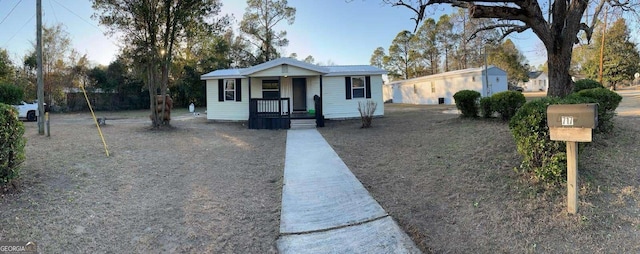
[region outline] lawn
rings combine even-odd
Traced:
[[[89,113],[57,114],[52,115],[52,133],[50,138],[37,135],[36,123],[26,123],[27,157],[17,189],[9,188],[0,197],[0,240],[37,242],[44,253],[128,252],[274,253],[279,232],[280,200],[285,152],[286,130],[249,130],[241,123],[209,123],[202,117],[179,111],[174,114],[173,129],[151,132],[146,112],[97,113],[109,119],[103,129],[111,156],[107,158]],[[468,120],[442,111],[452,111],[453,106],[385,105],[385,117],[374,119],[372,129],[360,129],[359,120],[328,121],[326,127],[318,129],[372,195],[398,222],[424,252],[447,253],[556,253],[577,252],[640,253],[640,152],[636,142],[640,139],[640,118],[636,116],[617,116],[613,133],[594,136],[594,142],[581,148],[579,163],[580,202],[578,215],[566,214],[565,186],[547,186],[535,183],[517,170],[520,160],[507,125],[499,120]]]
[[[279,234],[281,183],[284,158],[286,132],[249,130],[240,124],[219,123],[209,124],[202,117],[196,118],[186,113],[173,115],[180,120],[172,122],[174,130],[149,131],[148,113],[132,111],[116,113],[98,113],[118,120],[109,120],[102,130],[112,156],[106,157],[97,130],[88,113],[52,114],[51,137],[38,136],[36,123],[26,121],[27,159],[23,166],[22,177],[18,191],[12,190],[0,197],[0,241],[35,241],[42,253],[84,253],[107,252],[142,253],[277,253],[275,242]]]
[[[372,129],[359,129],[359,120],[334,122],[330,120],[320,131],[354,173],[375,198],[426,253],[589,253],[596,252],[619,253],[640,253],[640,152],[636,142],[640,139],[640,117],[616,117],[615,122],[617,126],[613,134],[595,135],[593,143],[582,147],[579,162],[579,180],[580,190],[578,215],[569,215],[566,211],[566,186],[547,186],[536,183],[517,170],[520,160],[507,125],[499,120],[476,120],[460,119],[457,115],[441,114],[447,107],[437,106],[397,105],[386,104],[385,117],[374,119]]]

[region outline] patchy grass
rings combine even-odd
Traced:
[[[230,123],[208,124],[204,119],[174,114],[182,120],[171,121],[174,128],[158,131],[149,131],[148,111],[136,117],[134,112],[111,113],[120,120],[109,121],[102,128],[111,156],[107,158],[90,114],[56,114],[52,119],[50,138],[37,135],[37,123],[25,123],[28,142],[26,147],[27,159],[23,168],[20,187],[0,196],[0,241],[36,241],[41,253],[93,253],[98,252],[161,253],[277,253],[275,242],[279,234],[280,201],[284,163],[286,131],[251,131],[240,124]]]
[[[537,183],[517,171],[520,159],[507,125],[498,120],[480,120],[460,119],[457,115],[441,114],[448,107],[385,104],[386,117],[374,119],[371,129],[359,129],[358,121],[327,122],[327,127],[319,130],[372,195],[399,223],[424,252],[480,253],[538,253],[597,252],[628,253],[640,251],[640,176],[640,152],[636,142],[640,139],[640,118],[616,117],[616,130],[611,134],[595,136],[593,143],[581,146],[579,162],[579,212],[575,216],[566,213],[566,186],[547,186]]]

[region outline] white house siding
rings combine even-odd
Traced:
[[[441,99],[444,99],[444,104],[456,104],[452,96],[460,90],[473,90],[479,92],[483,96],[489,96],[493,94],[507,90],[507,82],[506,73],[498,68],[490,68],[488,79],[490,86],[486,87],[486,80],[483,74],[485,70],[477,68],[472,71],[462,70],[421,77],[407,80],[392,82],[386,85],[391,91],[393,103],[420,104],[439,104]]]
[[[360,117],[358,109],[358,102],[365,102],[368,100],[372,100],[378,104],[373,116],[382,116],[384,111],[384,106],[382,98],[382,80],[381,75],[370,75],[371,85],[371,99],[366,98],[346,99],[345,90],[345,76],[339,76],[323,77],[323,113],[326,119],[339,119]]]
[[[249,117],[248,79],[241,79],[241,95],[242,97],[240,102],[236,101],[218,101],[218,79],[206,80],[207,115],[207,119],[212,120],[246,121]]]

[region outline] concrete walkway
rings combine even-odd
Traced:
[[[277,244],[280,253],[420,253],[419,249],[386,212],[371,196],[316,129],[303,129],[301,130],[289,130],[287,134],[286,154],[282,198],[280,237]]]

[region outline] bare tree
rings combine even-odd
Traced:
[[[393,6],[403,6],[412,10],[416,15],[413,19],[418,23],[425,18],[425,8],[430,5],[439,4],[448,4],[452,6],[468,9],[470,18],[486,18],[497,19],[500,23],[480,28],[475,32],[486,30],[499,29],[502,34],[502,39],[512,33],[525,31],[531,29],[544,44],[547,52],[548,61],[549,83],[548,96],[565,96],[572,91],[573,83],[569,74],[573,45],[578,42],[578,32],[584,31],[589,42],[597,19],[593,18],[590,22],[582,22],[584,14],[588,7],[590,1],[582,0],[551,0],[547,1],[524,0],[407,0],[407,2],[400,0],[384,0],[382,1]],[[634,11],[640,4],[638,0],[598,0],[597,4],[593,8],[593,16],[598,17],[601,13],[605,4],[623,11]]]

